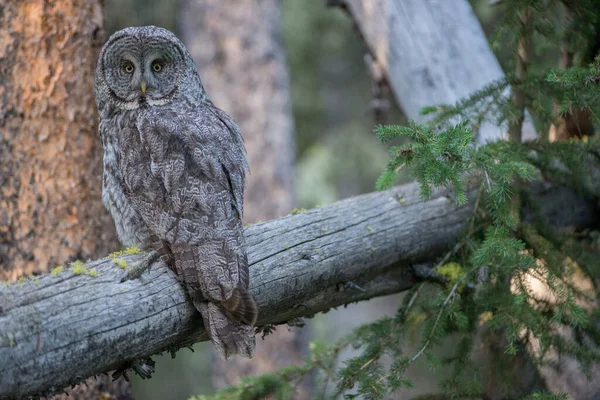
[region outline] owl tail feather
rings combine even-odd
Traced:
[[[224,309],[229,317],[235,321],[241,322],[252,326],[255,324],[257,317],[257,309],[255,301],[247,290],[235,289],[229,299],[219,304],[224,308]]]
[[[218,353],[226,360],[230,359],[235,354],[250,358],[254,355],[255,343],[254,329],[252,325],[232,320],[228,317],[228,313],[218,304],[202,301],[198,299],[193,299],[194,305],[201,313],[205,327]]]

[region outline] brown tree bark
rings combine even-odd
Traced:
[[[0,134],[0,278],[4,279],[42,272],[72,259],[96,257],[118,246],[110,218],[101,203],[102,148],[97,132],[93,85],[93,76],[98,51],[104,39],[101,1],[66,0],[48,1],[0,0]]]
[[[104,39],[102,4],[100,0],[17,0],[0,0],[0,140],[0,279],[15,279],[20,276],[42,273],[55,266],[77,259],[95,258],[118,246],[112,223],[101,202],[102,147],[97,132],[93,85],[94,70],[98,52]],[[87,380],[88,385],[74,388],[72,398],[130,398],[129,384],[113,383],[107,378]]]
[[[288,72],[281,42],[279,1],[275,0],[255,0],[242,2],[231,0],[181,0],[179,10],[179,28],[184,40],[197,64],[207,92],[216,105],[232,115],[240,127],[245,140],[251,172],[248,178],[245,196],[245,221],[254,222],[272,219],[287,214],[293,206],[293,165],[294,161],[293,122],[291,113]],[[252,360],[237,359],[229,364],[219,361],[215,362],[215,385],[223,386],[237,382],[241,376],[257,374],[274,370],[282,366],[302,362],[306,342],[307,330],[290,331],[281,327],[264,341],[258,338],[256,353]],[[301,388],[297,398],[310,398],[306,388]]]

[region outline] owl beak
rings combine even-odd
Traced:
[[[141,82],[140,87],[142,94],[145,95],[147,90],[147,86],[146,82]]]

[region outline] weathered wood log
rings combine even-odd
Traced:
[[[377,70],[381,70],[393,92],[396,100],[407,117],[421,122],[426,119],[419,111],[424,107],[440,104],[454,104],[504,76],[502,69],[491,49],[481,26],[468,1],[464,0],[441,1],[437,0],[326,0],[329,5],[342,6],[350,15],[363,38],[369,54]],[[505,136],[506,129],[492,124],[483,124],[476,140],[481,144]],[[523,138],[528,139],[534,138],[536,134],[529,116],[523,127]]]
[[[139,279],[120,283],[125,271],[111,257],[74,265],[61,271],[0,287],[0,398],[16,398],[55,391],[95,374],[129,366],[137,359],[163,351],[175,350],[207,338],[200,319],[174,275],[163,264],[156,264]],[[459,236],[473,211],[474,201],[459,208],[446,192],[437,192],[429,201],[421,202],[416,184],[410,184],[387,191],[358,196],[323,207],[248,227],[246,233],[250,259],[251,291],[259,307],[259,325],[284,323],[295,318],[308,316],[345,304],[408,289],[416,280],[408,266],[417,263],[434,262]],[[595,202],[578,199],[561,217],[569,216],[578,227],[594,224],[598,215]],[[535,195],[546,205],[547,215],[552,216],[562,207],[563,195],[572,196],[573,192],[565,188],[538,188]],[[120,257],[131,265],[140,259],[140,254]]]

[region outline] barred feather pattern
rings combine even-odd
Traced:
[[[213,105],[204,92],[194,64],[184,47],[173,34],[161,28],[141,27],[118,32],[108,41],[100,56],[96,79],[97,102],[100,113],[100,130],[104,146],[103,201],[113,216],[120,239],[126,245],[136,245],[146,249],[155,249],[165,258],[186,288],[196,309],[201,313],[206,328],[219,353],[226,359],[235,354],[251,357],[254,350],[254,326],[257,316],[256,305],[248,291],[249,283],[248,264],[242,223],[244,179],[248,169],[242,137],[236,124],[227,114]],[[126,102],[113,94],[114,90],[104,74],[102,64],[110,46],[125,45],[127,40],[115,40],[131,35],[143,41],[146,34],[153,38],[153,52],[163,39],[168,42],[165,47],[175,44],[183,56],[182,76],[174,90],[169,88],[162,97],[157,96],[153,102],[143,97]]]

